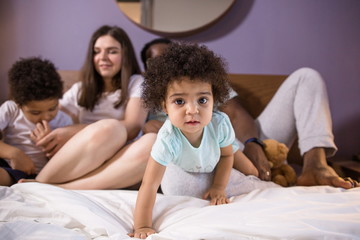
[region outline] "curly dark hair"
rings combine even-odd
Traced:
[[[11,99],[15,101],[18,105],[22,106],[31,101],[39,101],[49,99],[59,99],[62,97],[63,89],[63,83],[60,76],[56,70],[56,68],[53,63],[48,60],[37,57],[32,57],[28,58],[22,58],[13,64],[8,73],[8,80]]]
[[[228,98],[230,89],[228,80],[228,76],[224,59],[209,50],[206,46],[202,45],[187,43],[177,43],[172,43],[164,54],[149,61],[149,67],[144,74],[145,79],[142,85],[143,90],[142,95],[145,107],[151,110],[156,111],[161,110],[161,103],[165,101],[168,85],[175,81],[181,81],[181,77],[188,77],[190,80],[206,82],[211,84],[215,107],[225,102]]]

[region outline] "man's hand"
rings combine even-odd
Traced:
[[[150,228],[138,228],[140,229],[135,229],[133,233],[129,233],[128,236],[142,239],[145,239],[152,234],[156,233],[156,231],[154,229]]]
[[[265,181],[269,181],[271,180],[271,176],[270,165],[268,160],[261,146],[253,142],[250,142],[245,145],[243,153],[251,160],[254,165],[258,170],[260,179]]]

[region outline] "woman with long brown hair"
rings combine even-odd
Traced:
[[[55,184],[65,188],[74,189],[103,189],[126,188],[136,184],[141,181],[149,154],[155,138],[155,134],[147,134],[140,137],[140,131],[145,122],[148,112],[143,108],[141,100],[141,85],[143,80],[131,41],[125,31],[118,27],[104,25],[92,34],[85,62],[81,72],[81,80],[73,85],[65,94],[60,103],[61,109],[71,115],[78,124],[60,130],[55,133],[40,140],[37,144],[43,147],[51,159],[44,169],[36,176],[36,181],[46,183]]]

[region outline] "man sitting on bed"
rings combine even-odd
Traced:
[[[261,139],[271,138],[291,146],[298,136],[299,146],[303,160],[303,165],[302,172],[297,181],[297,185],[309,186],[316,185],[328,185],[347,189],[360,186],[358,182],[349,178],[342,179],[327,163],[326,158],[332,156],[336,153],[337,149],[332,131],[332,123],[326,89],[323,79],[317,71],[309,68],[301,68],[290,75],[280,87],[272,99],[257,119],[253,119],[250,115],[241,105],[235,96],[230,99],[221,107],[221,111],[225,112],[229,116],[234,128],[239,144],[243,149],[243,151],[258,169],[260,179],[267,181],[271,180],[270,171],[270,166],[262,148],[262,144]],[[152,58],[161,55],[171,41],[170,39],[159,38],[145,44],[141,52],[141,58],[143,62],[145,71],[147,61]],[[149,120],[144,127],[143,132],[157,132],[163,123],[164,119],[161,114],[149,116]]]

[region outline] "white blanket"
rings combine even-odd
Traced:
[[[302,187],[258,189],[232,198],[230,204],[217,206],[210,206],[208,201],[192,197],[158,195],[153,216],[155,229],[160,233],[152,235],[147,239],[161,240],[177,239],[181,240],[194,239],[308,239],[360,239],[360,188],[347,190],[324,186],[316,187]],[[137,191],[111,190],[81,190],[76,191],[66,190],[51,185],[36,183],[23,183],[8,187],[0,187],[0,239],[8,240],[15,239],[27,240],[49,239],[53,240],[84,239],[130,239],[126,234],[132,231],[133,219],[133,212],[137,195]]]

